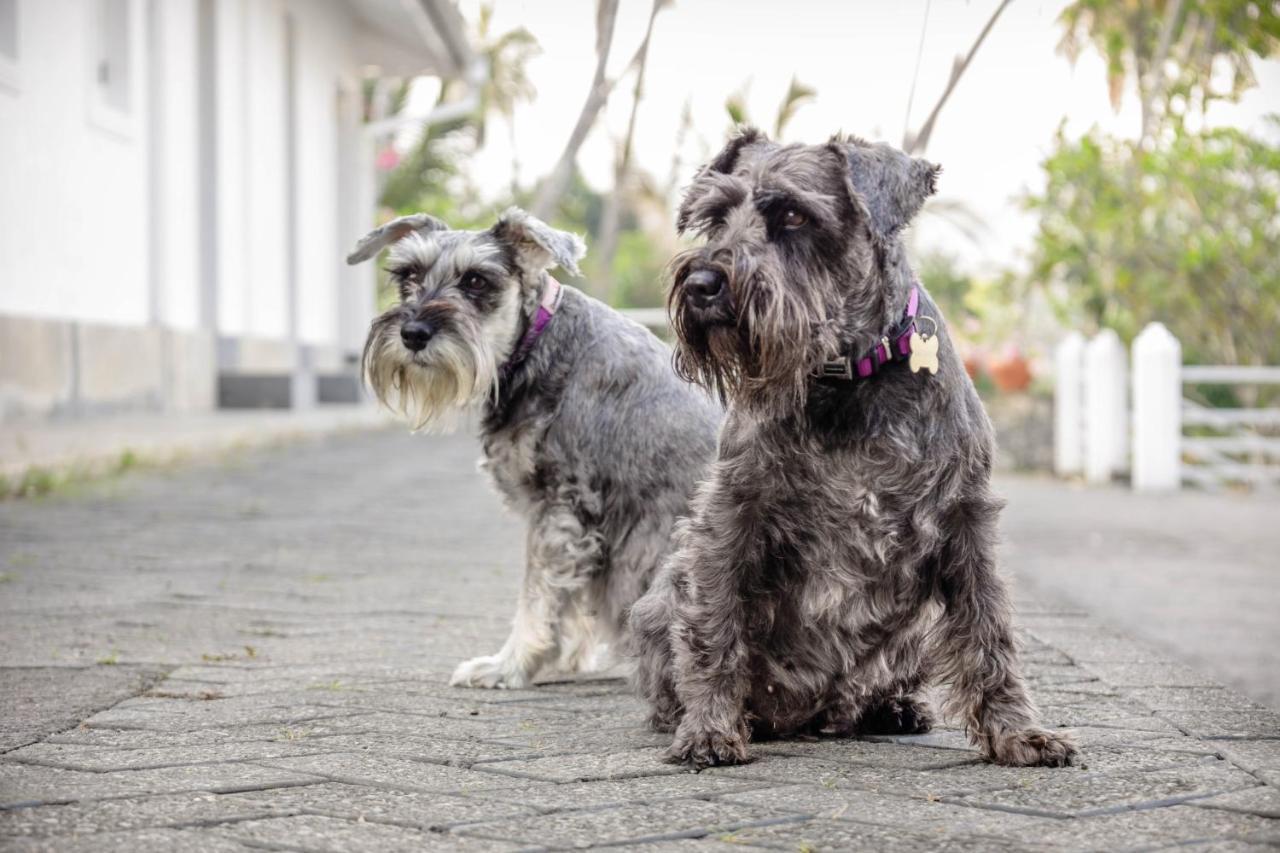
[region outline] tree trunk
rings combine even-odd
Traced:
[[[904,140],[904,148],[908,154],[917,155],[923,154],[926,149],[938,116],[956,86],[999,17],[1013,0],[1002,0],[965,56],[957,58],[944,91],[918,133]]]
[[[616,255],[623,203],[628,197],[628,184],[633,143],[638,111],[642,98],[649,46],[657,14],[665,4],[665,0],[654,0],[645,35],[636,56],[636,76],[633,92],[633,102],[624,139],[616,157],[613,192],[606,197],[596,249],[597,269],[601,280],[596,284],[601,294],[609,297],[611,303],[616,300],[613,264]]]
[[[545,220],[551,217],[572,176],[577,154],[608,98],[612,85],[606,78],[607,64],[611,50],[619,0],[598,0],[597,15],[597,64],[591,87],[578,119],[558,162],[539,188],[532,209],[534,215]]]

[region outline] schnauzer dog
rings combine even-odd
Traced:
[[[382,403],[403,413],[417,429],[435,423],[451,412],[478,406],[484,467],[510,507],[528,520],[526,570],[511,634],[498,653],[460,663],[451,679],[454,685],[515,688],[527,685],[543,667],[554,664],[570,672],[590,665],[599,645],[625,638],[626,611],[647,588],[667,552],[674,520],[685,511],[697,477],[714,456],[715,435],[724,412],[711,396],[681,380],[673,371],[670,349],[648,331],[573,288],[561,285],[546,272],[557,265],[574,275],[585,248],[581,240],[512,207],[488,231],[459,231],[424,213],[397,219],[363,237],[347,261],[358,264],[390,245],[388,270],[401,301],[373,321],[362,358],[366,380]]]
[[[1007,765],[1064,765],[1076,751],[1069,736],[1040,728],[1019,672],[1008,597],[995,563],[997,517],[1003,503],[989,489],[994,432],[935,306],[908,266],[899,235],[934,189],[939,168],[884,145],[839,136],[824,145],[779,145],[746,128],[697,175],[682,201],[677,226],[706,240],[673,259],[669,308],[677,335],[677,372],[717,392],[729,405],[715,460],[673,535],[673,551],[649,592],[634,607],[630,619],[640,650],[636,671],[656,729],[675,732],[669,759],[699,767],[746,762],[748,739],[807,732],[842,734],[927,732],[933,719],[921,692],[934,677],[950,682],[949,706],[988,759]]]

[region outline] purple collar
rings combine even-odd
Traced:
[[[517,347],[509,358],[501,367],[500,374],[504,380],[508,378],[514,369],[529,353],[551,320],[558,308],[563,291],[559,282],[549,274],[545,274],[545,282],[537,312]]]
[[[916,319],[919,308],[919,286],[912,285],[903,319],[897,326],[882,337],[879,343],[860,357],[844,356],[825,361],[816,370],[815,375],[820,378],[853,380],[868,378],[880,370],[883,365],[908,358],[912,352],[911,339],[916,330]]]

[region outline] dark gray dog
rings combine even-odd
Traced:
[[[583,242],[513,207],[485,232],[455,231],[427,214],[400,218],[365,236],[347,262],[365,261],[390,244],[388,269],[402,301],[373,321],[364,352],[365,376],[382,403],[401,411],[417,427],[433,424],[455,410],[480,407],[483,462],[510,507],[528,522],[526,571],[511,635],[498,653],[463,662],[453,674],[453,684],[492,687],[524,687],[544,666],[555,664],[570,671],[589,666],[599,644],[619,640],[629,606],[644,592],[668,550],[672,523],[685,511],[696,479],[711,459],[722,410],[706,393],[680,380],[672,370],[670,350],[646,330],[571,287],[558,285],[545,271],[557,265],[576,275]]]
[[[699,173],[683,200],[677,225],[705,236],[705,244],[674,259],[669,307],[678,337],[677,370],[722,395],[730,404],[715,463],[692,501],[692,517],[676,527],[676,549],[630,618],[641,648],[637,674],[657,728],[676,731],[669,757],[698,767],[746,761],[748,738],[809,731],[839,734],[927,732],[933,719],[919,692],[934,676],[950,682],[952,709],[989,760],[1012,765],[1068,764],[1076,750],[1068,736],[1040,728],[1018,669],[1008,596],[994,564],[999,501],[988,488],[993,451],[992,427],[932,304],[908,266],[898,234],[934,190],[938,168],[883,145],[837,137],[825,145],[778,145],[748,128]]]

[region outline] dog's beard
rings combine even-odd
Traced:
[[[692,306],[677,279],[670,293],[669,307],[677,340],[675,366],[679,375],[718,394],[723,399],[760,410],[786,411],[803,403],[816,365],[837,346],[835,327],[819,294],[820,287],[787,287],[779,273],[765,263],[753,264],[735,252],[729,286],[733,305],[728,321],[705,322],[705,314]]]
[[[364,366],[366,381],[381,404],[404,417],[415,430],[429,429],[445,432],[457,425],[458,416],[490,399],[497,392],[499,366],[510,350],[510,335],[500,335],[475,323],[462,322],[457,326],[436,335],[421,352],[409,351],[400,341],[398,319],[376,322],[365,347]]]

